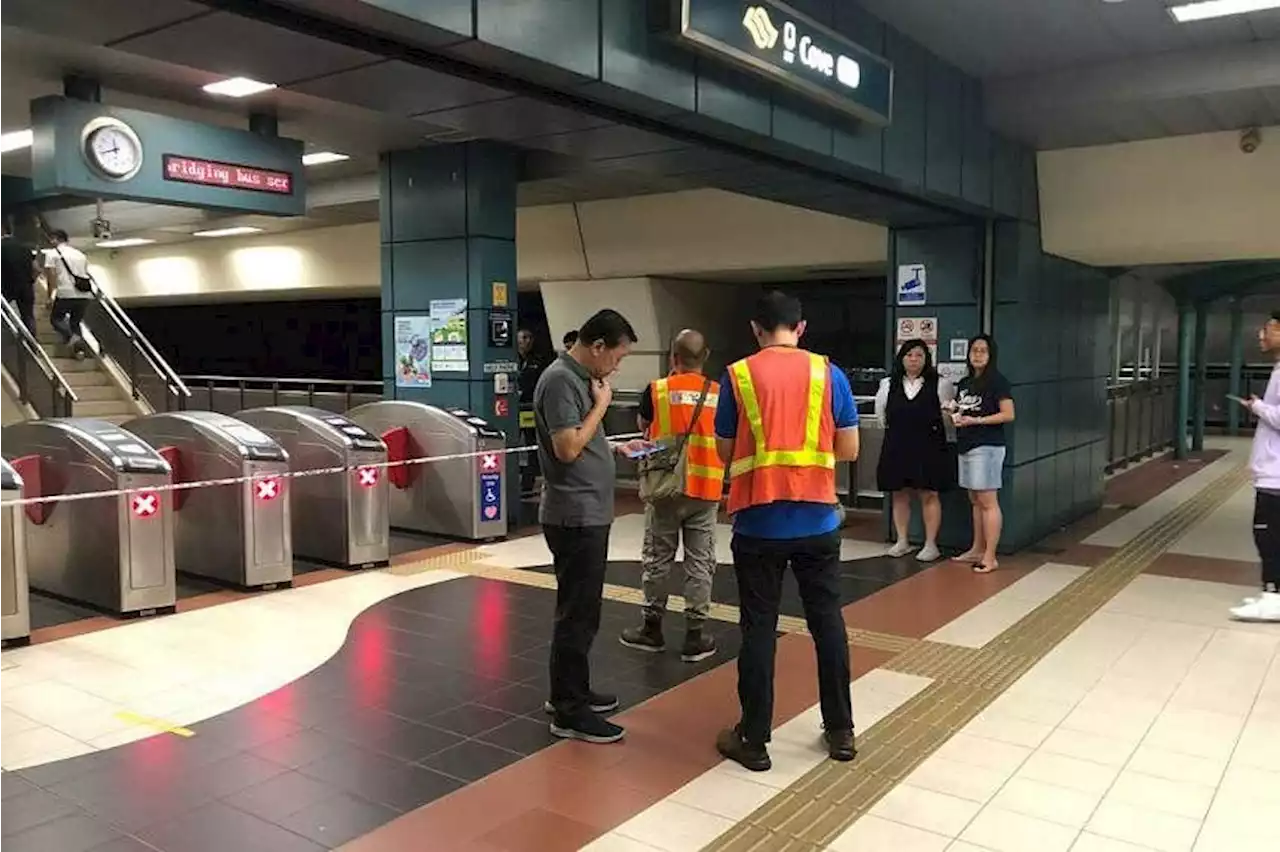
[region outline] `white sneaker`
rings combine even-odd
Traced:
[[[940,558],[940,553],[938,547],[934,544],[927,544],[916,556],[916,560],[922,563],[927,563],[935,561]]]
[[[1280,593],[1274,592],[1265,592],[1260,596],[1230,610],[1232,618],[1241,621],[1257,622],[1280,623]]]
[[[908,541],[904,540],[898,540],[888,552],[887,556],[894,558],[903,557],[911,551],[912,547]]]

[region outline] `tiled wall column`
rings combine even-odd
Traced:
[[[518,441],[518,400],[512,375],[510,392],[504,395],[506,415],[500,415],[492,365],[516,361],[514,345],[517,291],[515,247],[517,164],[513,151],[493,143],[477,142],[393,152],[381,156],[380,217],[382,320],[382,371],[385,397],[420,401],[434,405],[464,408],[488,420],[507,434],[509,447]],[[396,317],[427,318],[436,300],[466,300],[467,364],[462,371],[432,370],[430,387],[406,387],[397,381]],[[489,326],[492,309],[511,313],[511,349],[490,346]],[[515,476],[508,476],[508,506],[518,506],[518,492],[511,490]],[[494,305],[494,295],[506,297],[506,305]],[[515,459],[509,459],[508,470],[515,470]]]
[[[898,325],[904,318],[927,318],[937,321],[938,363],[949,364],[949,341],[966,340],[981,331],[981,299],[984,241],[984,228],[979,224],[890,230],[889,267],[886,303],[887,342],[886,365],[891,365],[896,354]],[[970,509],[966,495],[958,491],[943,496],[943,521],[939,543],[944,547],[967,548],[971,537]],[[913,265],[924,265],[926,286],[924,303],[898,305],[897,269]],[[913,509],[912,540],[922,541],[923,533],[917,505]],[[868,456],[859,463],[864,470],[869,466],[874,469],[878,459]],[[886,518],[890,510],[886,505]]]
[[[1017,419],[1011,430],[1001,503],[1006,515],[1001,549],[1011,551],[1025,547],[1072,520],[1102,506],[1109,425],[1105,392],[1113,338],[1110,333],[1109,280],[1102,271],[1042,252],[1038,227],[1027,223],[1002,222],[995,225],[993,291],[995,303],[993,331],[999,347],[999,367],[1013,385]]]

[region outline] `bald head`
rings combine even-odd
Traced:
[[[684,329],[675,336],[671,349],[671,358],[673,367],[681,370],[696,371],[702,368],[709,354],[704,337],[701,332],[691,329]]]

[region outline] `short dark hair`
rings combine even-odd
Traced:
[[[579,337],[579,331],[575,329],[565,333],[562,339],[562,343],[565,349],[572,347]]]
[[[1280,322],[1280,310],[1276,310],[1271,313],[1271,320],[1273,321]]]
[[[775,290],[767,293],[758,300],[752,320],[765,332],[772,332],[781,327],[794,331],[803,319],[802,306],[799,298]]]
[[[599,342],[611,350],[626,342],[633,343],[638,342],[638,338],[631,324],[617,311],[605,308],[599,311],[588,319],[578,331],[578,341],[587,346],[592,346]]]
[[[66,242],[70,239],[68,233],[62,229],[56,229],[51,232],[50,235],[55,242]]]

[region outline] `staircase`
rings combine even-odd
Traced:
[[[49,300],[42,287],[37,286],[36,325],[36,337],[56,368],[64,377],[78,398],[73,412],[76,417],[92,418],[118,424],[134,419],[145,412],[116,381],[103,364],[92,356],[77,361],[70,347],[65,345],[50,323],[49,314]]]

